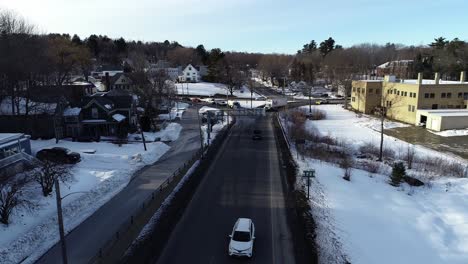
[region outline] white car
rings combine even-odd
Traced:
[[[253,245],[255,237],[255,228],[253,223],[251,219],[247,218],[239,218],[236,222],[233,229],[232,233],[229,235],[230,239],[229,247],[228,252],[229,256],[234,256],[243,257],[243,256],[251,258],[253,254]]]

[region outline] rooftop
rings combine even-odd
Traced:
[[[24,136],[24,134],[20,133],[0,133],[0,144],[8,142],[14,140],[16,140]]]
[[[425,112],[425,113],[437,116],[446,117],[456,117],[454,116],[463,117],[468,117],[468,109],[438,109],[432,110],[418,109],[419,112]]]
[[[250,229],[250,224],[251,220],[247,218],[239,218],[236,230],[241,231],[249,231]]]

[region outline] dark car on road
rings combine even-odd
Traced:
[[[55,147],[53,148],[40,150],[36,155],[37,158],[42,161],[46,161],[45,160],[57,163],[66,164],[73,164],[78,163],[81,159],[80,153],[72,152],[69,149],[61,147]]]
[[[255,140],[261,140],[262,138],[261,134],[261,130],[254,130],[253,133],[252,139]]]

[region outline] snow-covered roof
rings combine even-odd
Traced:
[[[65,109],[63,113],[63,116],[78,116],[80,114],[81,110],[82,109],[78,107],[74,107],[72,108],[69,107]]]
[[[395,60],[397,61],[392,61],[386,62],[376,67],[379,68],[386,68],[390,66],[405,66],[413,62],[413,60]]]
[[[121,122],[127,118],[123,115],[119,114],[115,114],[111,117],[114,117],[112,118],[118,122]]]
[[[3,143],[8,141],[15,140],[23,136],[25,134],[19,133],[0,133],[0,143]]]
[[[441,80],[440,79],[439,84],[468,84],[468,82],[452,81],[445,80]],[[435,80],[431,79],[423,79],[422,82],[422,84],[435,84]],[[403,83],[414,84],[415,84],[419,81],[415,79],[409,79],[407,80],[403,80]]]
[[[468,109],[441,109],[429,110],[419,109],[418,112],[422,113],[426,113],[431,115],[445,117],[467,117],[468,119]]]

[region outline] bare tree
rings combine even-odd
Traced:
[[[28,207],[31,203],[25,199],[21,197],[22,191],[27,181],[25,177],[21,177],[23,178],[18,178],[8,182],[0,183],[0,222],[8,226],[10,222],[10,217],[13,211],[17,208],[24,207]]]
[[[36,32],[36,27],[28,22],[23,18],[12,11],[6,10],[0,10],[0,34],[32,34]]]
[[[380,119],[380,143],[379,156],[378,161],[383,161],[384,143],[384,125],[388,114],[393,111],[391,110],[401,106],[401,97],[395,94],[391,84],[388,83],[386,88],[384,87],[382,88],[381,105],[374,109],[374,113],[378,115]],[[385,81],[384,84],[385,86]]]
[[[59,181],[65,182],[71,179],[71,169],[70,165],[66,165],[57,163],[50,161],[44,160],[40,167],[32,171],[32,176],[35,181],[38,182],[41,187],[43,195],[46,196],[50,195],[52,193],[54,184],[56,180],[61,180]]]
[[[408,144],[407,149],[406,156],[405,156],[408,168],[408,169],[412,169],[412,167],[415,157],[416,154],[414,146],[410,144]]]

